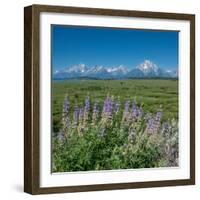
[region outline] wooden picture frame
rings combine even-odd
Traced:
[[[140,188],[157,187],[166,186],[189,185],[195,184],[195,16],[191,14],[165,13],[157,12],[118,10],[91,8],[70,7],[42,5],[34,5],[25,7],[24,12],[24,191],[31,194],[63,193],[66,192],[78,192],[89,191],[108,190],[121,189]],[[153,19],[176,20],[189,22],[190,26],[190,84],[190,142],[190,149],[189,178],[185,179],[152,181],[134,182],[119,183],[99,184],[86,185],[66,186],[44,187],[40,186],[40,139],[40,105],[40,61],[41,57],[40,52],[40,30],[41,26],[40,21],[40,14],[44,12],[47,13],[72,14],[102,16],[108,16],[112,17],[116,16],[121,17],[135,17],[147,19]]]

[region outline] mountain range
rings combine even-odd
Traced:
[[[64,69],[58,70],[53,73],[53,79],[57,80],[62,79],[115,79],[126,79],[147,78],[178,78],[178,71],[176,70],[169,70],[161,68],[149,60],[144,60],[144,62],[137,66],[131,69],[125,67],[121,65],[116,67],[106,67],[99,65],[97,65],[93,67],[89,67],[84,64],[75,65],[71,67],[68,67]]]

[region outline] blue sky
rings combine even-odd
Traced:
[[[123,65],[129,68],[134,68],[145,60],[151,60],[160,67],[170,69],[178,68],[178,32],[166,31],[135,30],[131,29],[120,29],[88,27],[68,26],[52,25],[52,59],[53,71],[69,67],[78,64],[83,63],[91,67],[96,65],[111,66],[116,66]]]

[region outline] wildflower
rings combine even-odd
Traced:
[[[80,107],[79,110],[79,123],[82,123],[83,122],[84,114],[84,108]]]
[[[112,113],[112,106],[113,104],[110,97],[108,95],[104,102],[103,112],[106,113],[110,113],[108,114]]]
[[[89,119],[90,105],[90,99],[88,95],[85,100],[84,115],[84,126],[87,126]]]
[[[128,101],[125,102],[125,113],[129,113],[130,103],[129,99]]]
[[[131,114],[132,120],[135,121],[136,121],[136,120],[138,116],[138,108],[135,101],[134,101],[132,105]]]
[[[118,99],[116,102],[115,100],[114,107],[114,112],[115,114],[119,113],[120,107],[120,101]]]
[[[147,122],[147,127],[146,129],[147,133],[151,135],[152,134],[154,134],[158,132],[161,125],[162,112],[160,111],[158,111],[155,117],[150,117]]]
[[[154,119],[153,118],[149,118],[147,124],[147,128],[146,129],[147,133],[151,135],[154,134],[155,129],[154,128]]]
[[[108,95],[106,99],[105,98],[102,114],[102,121],[105,126],[107,124],[108,125],[112,122],[113,112],[113,102],[112,100]]]
[[[128,99],[125,103],[124,111],[122,120],[123,124],[127,124],[126,125],[130,123],[131,118],[130,114],[131,115],[129,110],[130,108],[130,102]]]
[[[156,121],[159,121],[160,123],[162,116],[162,112],[160,111],[158,111],[156,115]]]
[[[78,126],[79,118],[79,109],[77,105],[75,105],[74,114],[74,119],[73,117],[74,121],[73,120],[74,123],[74,127],[76,128]]]
[[[162,116],[164,114],[160,111],[158,111],[155,118],[154,125],[155,131],[158,131],[159,127],[160,128]]]
[[[78,121],[79,121],[77,130],[78,130],[79,133],[82,133],[84,130],[84,126],[83,122],[84,116],[84,109],[85,108],[81,107],[79,109],[79,117],[78,115],[79,119]]]
[[[101,116],[101,127],[103,128],[110,127],[112,125],[113,121],[113,106],[114,104],[113,99],[108,96],[107,96],[104,102],[103,108]]]
[[[169,125],[170,124],[166,122],[164,123],[163,124],[161,133],[163,136],[168,138],[170,134],[169,131],[170,133],[169,127],[170,129]]]
[[[98,120],[99,112],[98,102],[96,101],[94,104],[93,111],[92,120],[93,124],[96,124],[97,120]]]

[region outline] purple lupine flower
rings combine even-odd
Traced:
[[[132,110],[137,110],[137,105],[135,99],[132,104]]]
[[[104,101],[102,112],[101,117],[101,122],[103,129],[105,125],[107,120],[107,112],[105,112],[109,109],[107,109],[108,105],[108,96]]]
[[[155,131],[159,131],[157,130],[160,128],[162,116],[164,114],[160,111],[158,111],[156,115],[154,123],[155,129]]]
[[[79,120],[79,109],[77,105],[75,105],[74,112],[74,126],[77,127]]]
[[[90,99],[88,95],[85,100],[85,111],[88,112],[90,111]]]
[[[84,108],[80,107],[79,110],[79,122],[82,123],[84,116]]]
[[[101,119],[101,123],[102,127],[109,126],[112,124],[113,113],[113,109],[114,103],[113,99],[112,99],[108,96],[107,96],[104,102]]]
[[[118,99],[116,102],[115,100],[114,108],[114,112],[115,114],[119,113],[120,107],[120,101]]]
[[[104,102],[103,110],[103,114],[105,114],[107,116],[112,116],[113,104],[113,102],[110,97],[107,96],[107,97]]]
[[[107,97],[104,102],[103,112],[106,113],[109,111],[109,97]]]
[[[161,132],[164,137],[169,137],[170,133],[169,134],[170,129],[169,131],[170,126],[169,128],[169,123],[165,122],[164,124],[163,122],[162,131],[163,132]]]
[[[106,108],[107,117],[110,119],[112,119],[113,107],[113,100],[109,97],[107,101]]]
[[[123,120],[121,121],[125,122],[129,122],[130,120],[130,110],[129,112],[130,108],[130,102],[128,99],[125,103],[125,106],[123,116]]]
[[[94,104],[93,111],[92,120],[94,124],[95,124],[98,119],[99,115],[99,108],[97,100]]]
[[[152,134],[157,133],[159,129],[161,124],[162,112],[160,111],[159,110],[154,118],[152,117],[148,119],[147,126],[147,133]]]
[[[85,108],[81,107],[79,109],[78,115],[79,113],[78,118],[78,128],[77,126],[78,133],[83,133],[84,129],[84,122],[83,124],[84,120],[84,109]]]
[[[134,100],[132,104],[131,115],[133,121],[136,121],[141,119],[143,115],[143,111],[142,106],[138,107],[135,100]]]
[[[159,121],[160,121],[162,117],[163,113],[160,111],[158,111],[156,115],[156,119],[154,120]]]
[[[153,118],[149,118],[147,122],[147,126],[146,129],[147,133],[151,135],[154,134],[155,129],[154,128],[154,119]]]
[[[128,99],[125,103],[125,112],[128,113],[129,113],[130,103],[130,101]]]
[[[134,99],[132,106],[131,115],[133,120],[135,121],[137,119],[138,115],[138,105],[137,107],[136,103]]]
[[[84,125],[86,126],[89,120],[90,105],[90,99],[88,95],[85,99],[84,115]]]

